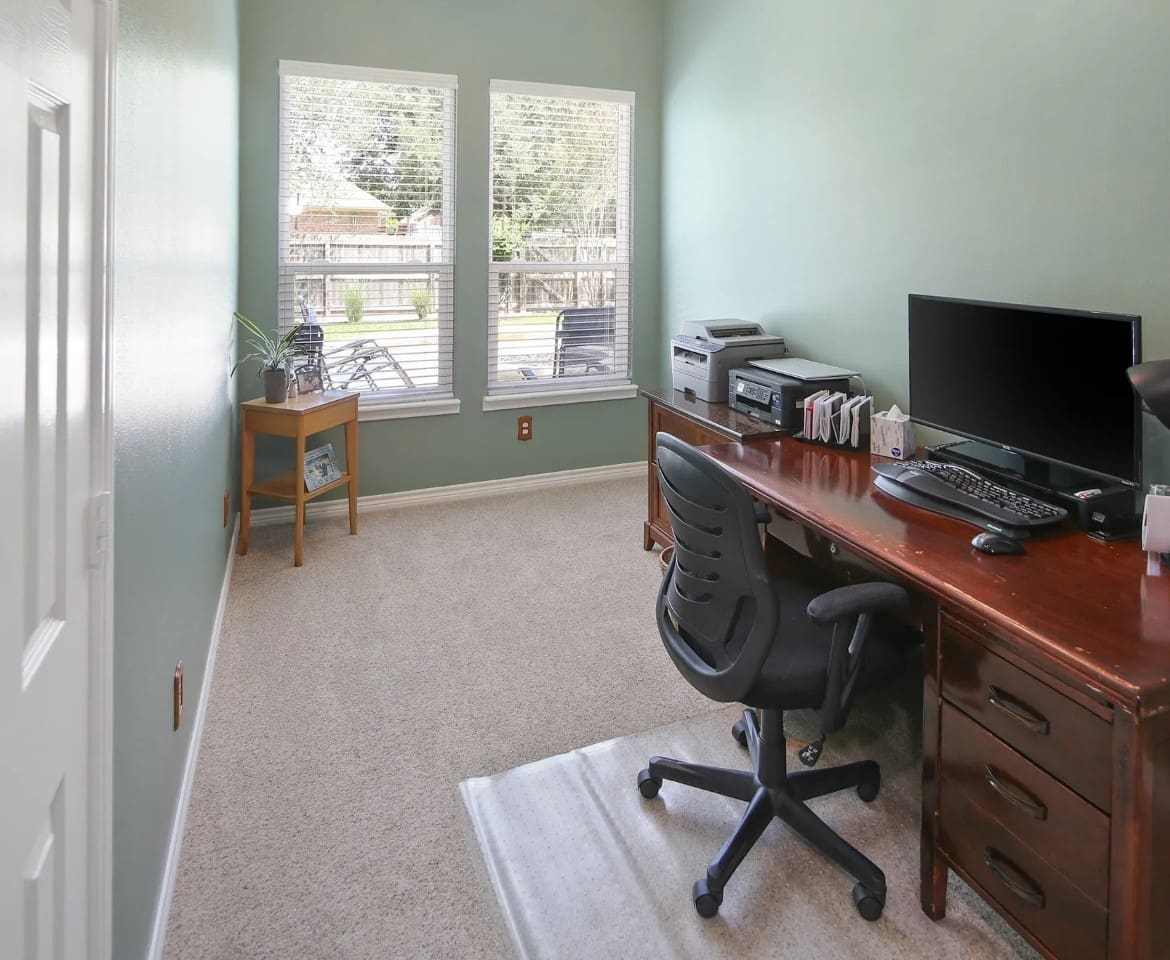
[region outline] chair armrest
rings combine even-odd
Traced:
[[[820,625],[838,622],[849,617],[854,617],[864,613],[876,613],[881,611],[903,608],[908,604],[909,598],[905,590],[893,584],[880,582],[851,585],[834,589],[815,597],[808,605],[807,614],[812,621]]]

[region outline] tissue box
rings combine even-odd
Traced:
[[[889,410],[874,414],[871,420],[871,454],[902,460],[912,457],[916,449],[913,426],[908,416],[904,414],[895,406]]]

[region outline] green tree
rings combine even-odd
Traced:
[[[444,100],[449,92],[436,88],[289,75],[284,81],[283,102],[290,160],[290,188],[294,194],[327,199],[348,181],[388,204],[392,218],[401,219],[420,209],[443,209],[443,174]]]
[[[497,262],[528,260],[604,261],[614,258],[617,235],[618,189],[618,159],[624,106],[615,103],[515,94],[498,94],[492,97],[493,259]],[[600,302],[602,280],[598,273],[578,272],[574,295],[582,301]]]

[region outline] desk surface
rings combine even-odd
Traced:
[[[349,391],[325,391],[293,396],[283,402],[269,403],[263,397],[241,402],[241,409],[262,411],[268,413],[295,416],[343,402],[347,400],[356,399],[357,394]]]
[[[1061,665],[1075,677],[1101,688],[1144,715],[1170,706],[1170,569],[1162,577],[1145,576],[1145,555],[1135,541],[1100,544],[1068,523],[1026,541],[1026,556],[983,555],[968,545],[977,530],[969,524],[917,508],[882,494],[871,484],[871,455],[842,451],[786,439],[715,445],[703,448],[758,495],[890,572],[982,618],[993,632],[997,626],[1035,644],[1037,660]]]

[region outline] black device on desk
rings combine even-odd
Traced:
[[[884,492],[910,503],[981,526],[987,530],[1017,540],[1028,537],[1033,529],[1061,522],[1069,515],[1065,509],[1031,497],[990,481],[965,467],[928,461],[874,463],[875,485]]]
[[[845,393],[849,391],[849,376],[807,379],[787,375],[756,366],[731,369],[729,376],[728,402],[734,410],[794,432],[802,430],[804,413],[803,402],[806,397],[823,389]]]
[[[1140,317],[1052,308],[913,295],[909,297],[909,370],[911,418],[916,422],[971,439],[930,449],[929,457],[991,478],[993,506],[1013,494],[1058,507],[1063,515],[1040,524],[1056,522],[1070,512],[1085,529],[1106,539],[1125,529],[1141,479],[1141,407],[1125,371],[1140,359]],[[878,486],[897,497],[907,488],[892,481]],[[952,474],[953,486],[970,495],[961,474]],[[1014,531],[1035,529],[1036,523],[1011,523]],[[934,499],[953,500],[950,494],[938,494]]]

